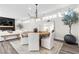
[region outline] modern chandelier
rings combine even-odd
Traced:
[[[37,19],[38,17],[38,9],[37,8],[38,4],[35,4],[36,8],[36,12],[35,13]]]
[[[32,16],[29,12],[28,15],[31,19],[37,19],[38,17],[38,4],[34,4],[35,6],[35,13],[34,11],[35,16]]]

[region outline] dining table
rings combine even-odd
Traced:
[[[22,37],[28,37],[28,34],[31,33],[38,33],[39,35],[39,46],[41,46],[41,39],[50,35],[50,33],[46,31],[32,32],[28,31],[29,32],[24,32],[22,33]]]
[[[41,35],[42,37],[45,36],[49,36],[50,33],[46,31],[41,31],[37,32],[27,31],[20,34],[24,37],[28,36],[29,33],[38,33],[40,37]]]

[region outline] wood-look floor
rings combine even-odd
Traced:
[[[61,49],[59,54],[79,54],[79,46],[77,45],[72,45],[65,43],[64,43]]]
[[[59,54],[79,54],[79,47],[76,45],[72,45],[64,43],[63,46],[62,46],[60,51]],[[16,50],[14,49],[10,43],[10,41],[5,41],[7,42],[0,42],[0,54],[18,54]]]
[[[17,54],[16,50],[12,47],[9,41],[5,41],[7,42],[0,42],[0,54]]]

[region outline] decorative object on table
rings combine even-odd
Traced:
[[[47,20],[47,22],[50,22],[50,20]]]
[[[38,29],[36,28],[34,28],[34,32],[38,32]]]
[[[74,10],[69,8],[67,12],[67,14],[65,14],[62,20],[64,23],[64,24],[69,26],[69,34],[65,35],[64,39],[65,41],[66,42],[70,44],[76,44],[76,39],[74,35],[72,35],[71,30],[72,24],[74,24],[78,22],[78,15]]]

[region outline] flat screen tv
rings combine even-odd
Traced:
[[[0,17],[0,30],[10,30],[14,31],[15,29],[15,19],[11,18],[4,17]]]

